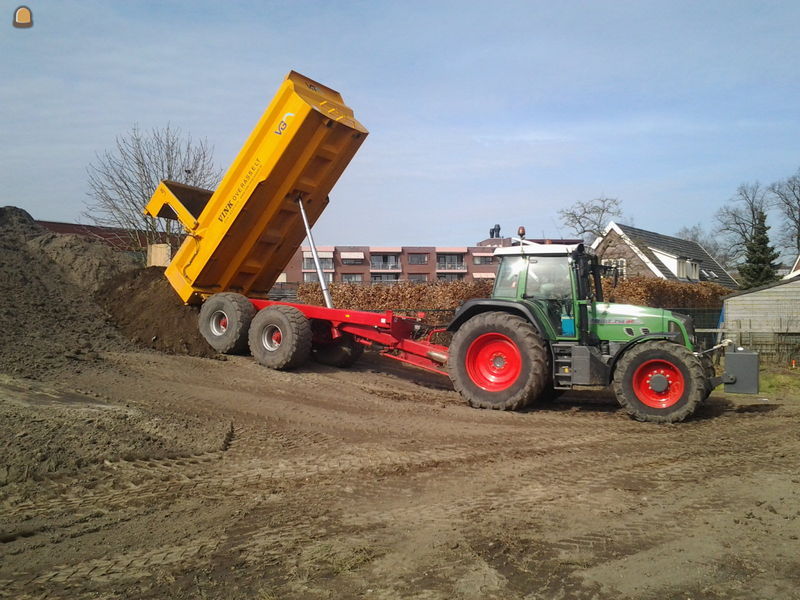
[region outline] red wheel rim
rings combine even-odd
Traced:
[[[633,376],[633,389],[638,399],[646,406],[659,409],[669,408],[678,402],[683,395],[685,387],[685,379],[679,368],[671,362],[660,359],[656,359],[645,362],[637,368]],[[659,391],[654,390],[651,382],[656,376],[666,378],[666,389]]]
[[[517,345],[509,337],[496,333],[487,333],[476,338],[468,348],[466,356],[466,368],[470,378],[478,387],[491,392],[496,392],[505,390],[512,386],[518,379],[522,369],[522,357]]]

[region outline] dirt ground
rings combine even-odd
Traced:
[[[353,369],[342,370],[311,363],[289,374],[261,368],[250,357],[202,357],[208,349],[194,347],[193,314],[165,295],[156,271],[137,271],[123,261],[108,270],[105,249],[84,241],[49,238],[20,209],[0,208],[0,298],[5,324],[0,330],[0,598],[285,599],[364,598],[383,599],[800,599],[800,397],[777,390],[765,398],[714,394],[689,422],[662,427],[628,420],[610,395],[596,391],[576,392],[518,414],[469,409],[447,380],[368,353]],[[152,298],[156,317],[136,319]]]
[[[800,398],[760,400],[713,396],[693,420],[673,427],[634,423],[619,411],[611,398],[595,392],[572,394],[551,405],[517,414],[469,409],[444,378],[420,372],[369,354],[351,371],[311,364],[291,374],[266,370],[244,356],[218,360],[135,351],[105,353],[97,364],[51,383],[5,379],[1,386],[4,459],[15,445],[37,452],[26,440],[49,441],[34,459],[46,462],[49,448],[59,447],[66,467],[5,483],[0,491],[0,595],[12,598],[653,598],[798,598],[800,586]]]

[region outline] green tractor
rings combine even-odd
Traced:
[[[607,269],[581,245],[543,245],[521,240],[518,245],[495,250],[500,261],[492,297],[464,302],[447,329],[453,332],[447,369],[456,389],[475,407],[509,410],[517,410],[536,400],[582,386],[612,386],[619,403],[636,420],[663,423],[679,422],[689,416],[719,383],[740,384],[741,389],[728,390],[757,393],[758,369],[757,361],[738,362],[739,372],[716,377],[710,354],[731,343],[727,341],[701,353],[698,348],[691,317],[660,309],[604,302],[600,277]]]

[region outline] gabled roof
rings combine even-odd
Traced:
[[[738,289],[738,284],[733,278],[699,243],[616,223],[611,221],[605,231],[604,235],[593,243],[592,247],[596,248],[611,230],[616,231],[657,275],[666,279],[678,280],[677,276],[662,262],[654,251],[671,256],[698,262],[700,267],[700,280],[712,282],[734,289]],[[716,278],[710,274],[717,274]]]
[[[800,256],[799,254],[793,266],[788,274],[783,279],[790,279],[795,277],[800,276]]]

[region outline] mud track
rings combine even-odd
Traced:
[[[77,423],[90,413],[94,426],[109,414],[128,413],[133,432],[149,431],[162,442],[132,446],[124,434],[102,451],[0,487],[0,597],[23,598],[797,598],[800,587],[800,403],[789,397],[767,403],[713,396],[693,421],[672,427],[630,422],[608,395],[577,393],[521,414],[468,409],[446,380],[368,355],[358,367],[347,371],[312,365],[293,373],[269,372],[243,356],[225,361],[142,352],[105,353],[99,366],[37,387],[6,379],[0,386],[4,405],[48,406],[34,418]]]

